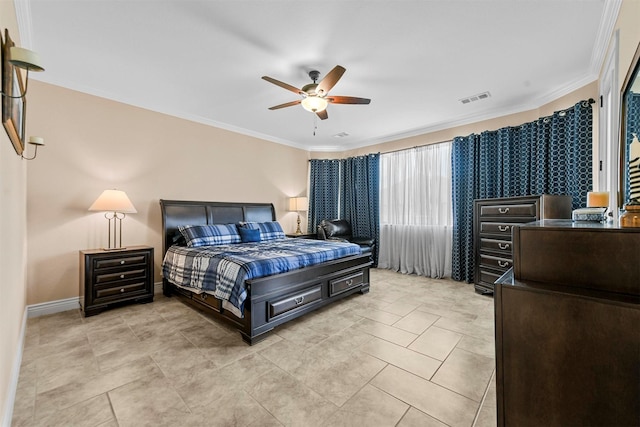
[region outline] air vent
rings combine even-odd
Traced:
[[[340,133],[333,135],[333,137],[338,138],[343,138],[348,136],[350,135],[346,132],[340,132]]]
[[[489,92],[485,92],[483,93],[467,97],[459,100],[462,104],[466,104],[477,101],[489,98],[491,96]]]

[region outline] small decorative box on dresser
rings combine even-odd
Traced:
[[[107,251],[101,249],[85,250],[80,251],[80,304],[85,316],[91,316],[97,314],[115,304],[127,302],[153,302],[154,290],[153,265],[154,253],[153,247],[145,246],[130,246],[123,250]]]
[[[572,214],[572,200],[570,195],[538,195],[506,198],[480,199],[474,201],[474,242],[475,258],[474,285],[477,293],[493,293],[493,283],[513,265],[512,250],[512,227],[516,225],[544,219],[570,219]]]

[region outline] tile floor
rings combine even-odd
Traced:
[[[377,426],[496,426],[493,299],[475,293],[472,285],[395,273],[387,270],[371,270],[371,293],[353,296],[276,329],[268,339],[248,347],[236,332],[172,298],[157,294],[154,303],[118,308],[84,319],[77,310],[29,319],[12,425],[17,426]]]

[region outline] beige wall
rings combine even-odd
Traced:
[[[19,348],[21,326],[25,310],[26,281],[25,276],[26,236],[26,170],[27,162],[17,155],[4,129],[0,129],[0,406],[0,424],[7,416],[5,404],[11,391],[12,370],[19,362],[16,358]],[[12,39],[18,44],[20,39],[17,27],[16,17],[13,2],[0,1],[0,27],[4,38],[4,28],[8,29]]]
[[[29,84],[29,134],[43,136],[47,145],[40,150],[37,159],[30,162],[28,176],[28,305],[78,296],[78,250],[107,246],[107,222],[102,213],[88,212],[88,208],[104,189],[115,188],[125,190],[138,212],[127,216],[123,223],[123,241],[124,245],[147,244],[155,247],[155,280],[160,281],[161,248],[161,221],[159,199],[274,202],[278,216],[286,232],[294,232],[296,215],[286,210],[287,197],[306,194],[308,167],[308,152],[119,103],[39,82],[34,81]]]

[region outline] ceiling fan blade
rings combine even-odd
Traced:
[[[336,104],[368,104],[372,101],[369,99],[356,97],[344,96],[332,96],[326,98],[328,102]]]
[[[301,90],[293,86],[267,76],[262,76],[262,80],[263,79],[271,83],[298,94],[302,95],[303,93]]]
[[[328,114],[326,109],[319,112],[316,112],[316,115],[322,120],[324,120],[328,118]]]
[[[269,108],[269,110],[275,110],[283,108],[292,106],[297,105],[301,103],[301,100],[295,100],[297,101],[293,101],[286,103],[277,105]]]
[[[340,79],[346,70],[343,66],[337,65],[324,77],[318,85],[316,89],[316,93],[321,96],[326,95]]]

